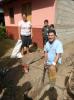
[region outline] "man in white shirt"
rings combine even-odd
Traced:
[[[19,39],[23,40],[22,41],[22,53],[24,54],[26,51],[28,54],[29,50],[29,49],[32,45],[32,33],[31,29],[32,31],[32,26],[30,22],[30,21],[27,20],[27,16],[24,14],[22,14],[22,19],[23,20],[19,21],[18,25]]]

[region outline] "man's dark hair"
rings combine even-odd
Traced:
[[[47,19],[43,21],[45,22],[43,23],[47,22],[48,24],[48,20]]]
[[[53,33],[54,33],[55,36],[57,36],[56,33],[56,31],[52,29],[50,29],[48,33],[48,34]]]

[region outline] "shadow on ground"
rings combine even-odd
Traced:
[[[24,73],[23,69],[20,64],[21,63],[17,64],[15,63],[18,63],[19,60],[15,59],[10,59],[10,57],[8,57],[0,59],[0,95],[1,95],[3,90],[4,90],[4,92],[2,96],[0,98],[0,100],[32,100],[32,98],[30,97],[28,97],[28,93],[29,91],[32,87],[31,83],[29,82],[24,83],[23,86],[17,86],[18,83],[21,78],[23,77]],[[12,66],[15,65],[15,67]],[[25,99],[26,98],[28,99]]]
[[[54,87],[50,87],[47,91],[45,91],[41,98],[38,100],[45,100],[46,96],[47,98],[48,96],[49,100],[57,100],[57,95],[58,97],[57,91]]]
[[[36,52],[36,51],[38,48],[37,43],[33,42],[32,47],[29,48],[29,51],[32,52]]]

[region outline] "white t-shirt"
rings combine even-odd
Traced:
[[[30,21],[24,22],[26,21],[20,20],[22,21],[19,21],[18,25],[21,29],[21,33],[20,34],[24,36],[28,36],[31,35],[31,26],[32,26]]]

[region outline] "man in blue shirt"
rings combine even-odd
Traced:
[[[48,67],[48,75],[51,82],[52,80],[54,84],[56,81],[56,66],[57,68],[56,64],[58,63],[61,64],[62,63],[61,59],[61,55],[63,52],[63,46],[60,40],[57,39],[56,32],[55,30],[50,30],[48,34],[48,40],[44,48],[45,59],[45,63]]]

